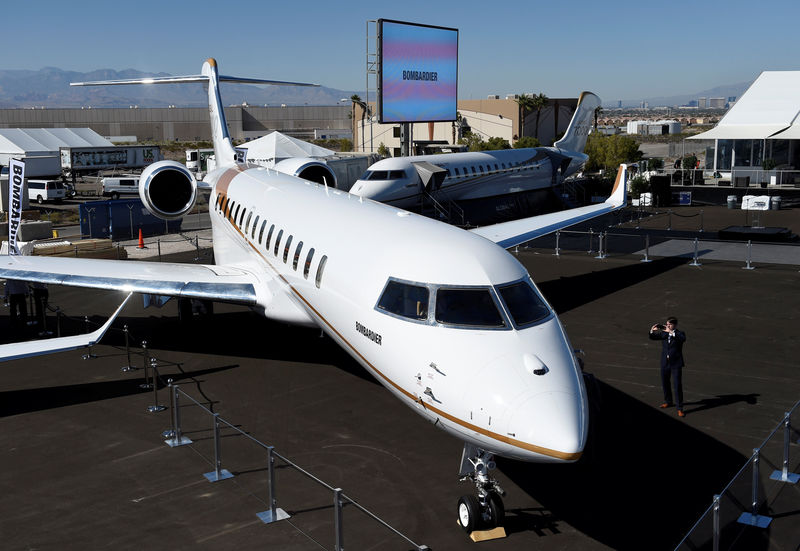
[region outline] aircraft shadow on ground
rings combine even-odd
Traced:
[[[22,414],[109,399],[144,393],[151,393],[152,390],[142,389],[139,385],[144,382],[143,376],[109,381],[15,390],[0,392],[0,418],[7,416]],[[201,383],[197,378],[237,367],[235,364],[213,368],[193,371],[183,371],[168,376],[175,382],[190,382]],[[158,389],[163,389],[163,381],[166,377],[161,377],[162,381]]]
[[[378,384],[376,380],[330,338],[322,336],[319,329],[297,327],[269,320],[251,311],[240,311],[197,317],[188,323],[182,322],[175,316],[127,317],[116,321],[115,328],[128,325],[131,345],[137,349],[142,340],[146,340],[150,350],[164,350],[231,357],[243,357],[279,361],[334,365],[349,373]],[[102,340],[102,344],[125,348],[124,333],[117,329],[108,333]],[[92,321],[100,323],[105,319],[98,317]]]
[[[546,281],[536,284],[543,294],[558,313],[563,313],[649,279],[686,264],[686,259],[666,257],[647,263],[637,263],[574,276],[565,276],[555,280]]]
[[[508,532],[533,531],[544,537],[558,533],[561,522],[616,550],[674,549],[712,502],[713,495],[721,491],[747,460],[742,454],[674,417],[674,408],[667,413],[649,406],[598,380],[593,391],[590,438],[582,459],[572,465],[534,465],[498,458],[499,469],[541,505],[542,511],[507,511]],[[740,543],[746,539],[749,550],[767,549],[768,531],[749,532],[735,522],[735,517],[729,515],[723,521],[723,528],[727,533],[735,532]],[[719,406],[741,402],[752,403],[753,395],[720,397]],[[743,486],[736,496],[743,505],[748,502],[747,488]],[[709,544],[705,534],[693,539],[702,548]]]

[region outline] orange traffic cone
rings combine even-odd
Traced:
[[[145,248],[142,232],[141,227],[139,230],[139,235],[138,244],[137,248],[141,249]]]

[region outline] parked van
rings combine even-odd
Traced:
[[[35,201],[39,204],[51,201],[60,202],[66,197],[66,190],[64,185],[61,181],[55,180],[51,180],[27,179],[28,193],[29,201]]]
[[[121,176],[119,177],[107,177],[102,179],[102,195],[108,197],[114,200],[118,199],[122,196],[130,196],[139,194],[138,184],[139,180],[138,176]]]

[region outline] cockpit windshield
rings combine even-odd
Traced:
[[[509,329],[530,326],[549,317],[551,312],[545,301],[528,279],[497,286],[476,286],[460,287],[403,281],[391,278],[387,283],[376,305],[376,309],[384,313],[419,323],[452,326],[464,329]]]
[[[402,170],[393,170],[389,171],[383,170],[378,170],[372,171],[368,170],[360,179],[366,181],[395,180],[403,179],[406,178],[406,173]]]
[[[427,287],[415,285],[397,281],[389,281],[385,288],[377,306],[380,309],[395,315],[416,320],[426,320],[428,316],[428,303],[429,291]]]
[[[437,322],[445,324],[477,327],[500,328],[507,326],[496,305],[489,289],[478,288],[474,289],[439,288],[436,295],[436,313],[435,318]]]
[[[534,323],[547,317],[550,313],[549,309],[542,299],[528,281],[522,281],[497,288],[516,326],[525,326]]]

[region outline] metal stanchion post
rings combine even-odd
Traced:
[[[592,247],[593,237],[593,230],[594,229],[590,228],[588,234],[589,244],[589,248],[587,252],[590,255],[593,251]]]
[[[755,269],[755,267],[751,265],[751,260],[752,242],[748,239],[747,246],[747,257],[746,266],[741,269],[751,270]]]
[[[556,243],[554,256],[560,256],[560,249],[559,245],[560,241],[560,230],[555,231],[555,235]]]
[[[771,522],[772,518],[767,516],[757,514],[758,508],[759,472],[759,458],[760,450],[756,447],[753,451],[753,459],[752,482],[751,486],[752,490],[752,513],[743,512],[739,517],[737,523],[763,528],[768,527]]]
[[[343,536],[342,511],[342,503],[341,499],[342,489],[337,487],[334,491],[334,509],[335,531],[335,551],[343,551],[344,547]]]
[[[86,360],[93,359],[97,357],[93,352],[93,350],[92,345],[89,345],[89,351],[88,353],[83,355],[81,359]],[[86,333],[88,334],[90,332],[89,329],[89,320],[88,316],[84,317]]]
[[[157,362],[155,358],[151,358],[152,379],[153,397],[154,403],[146,409],[149,412],[160,412],[165,410],[167,406],[159,405],[158,400],[157,391],[158,385],[158,381]]]
[[[199,241],[199,237],[197,234],[195,237],[196,252],[196,256],[195,261],[201,260],[200,259],[200,254]]]
[[[703,265],[698,261],[698,240],[696,237],[694,240],[694,252],[693,261],[688,265],[693,266],[699,266]]]
[[[714,495],[713,498],[713,551],[719,551],[720,527],[720,520],[719,516],[720,504],[720,495]]]
[[[649,258],[649,234],[645,234],[645,250],[644,257],[640,262],[648,263],[653,261]]]
[[[782,468],[781,470],[776,470],[770,475],[770,479],[795,484],[800,480],[800,475],[788,472],[789,466],[789,456],[791,436],[790,413],[786,411],[784,421],[784,448]]]
[[[172,421],[173,426],[171,431],[166,431],[170,434],[165,434],[165,436],[172,436],[164,442],[171,447],[175,447],[192,443],[192,440],[182,435],[180,414],[179,393],[179,385],[173,384],[172,378],[168,380],[170,389],[171,401],[170,399],[173,412]]]
[[[704,211],[702,208],[700,211],[700,227],[699,232],[704,232]]]
[[[269,496],[270,510],[257,513],[259,519],[266,524],[286,519],[291,517],[282,509],[277,507],[277,501],[275,488],[276,484],[275,480],[274,459],[274,446],[267,446],[268,458],[269,488]]]
[[[514,252],[515,255],[518,255],[519,251],[518,245],[515,245]]]
[[[126,372],[132,371],[137,369],[131,364],[131,359],[129,341],[129,331],[128,326],[126,323],[123,328],[123,331],[125,339],[125,347],[126,351],[127,363],[124,367],[121,368],[121,371]]]
[[[160,263],[161,261],[161,251],[160,238],[157,239],[158,255],[158,259]]]
[[[150,385],[148,381],[148,372],[149,356],[149,352],[147,348],[147,341],[142,341],[143,357],[144,383],[138,386],[143,389],[149,389]]]
[[[215,465],[215,471],[203,474],[209,482],[214,482],[234,477],[228,470],[221,468],[220,430],[219,413],[213,413],[214,427],[213,426],[214,433]]]
[[[604,251],[604,244],[607,248],[607,242],[606,244],[607,236],[607,232],[600,232],[598,236],[598,255],[594,258],[599,259],[603,259],[607,257]]]

